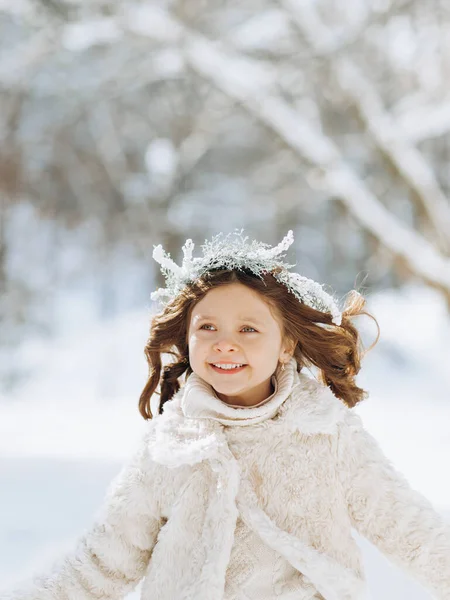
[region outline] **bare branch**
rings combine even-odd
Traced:
[[[186,29],[185,34],[185,56],[191,68],[213,83],[226,94],[238,101],[254,116],[274,132],[303,159],[319,170],[319,185],[333,197],[340,199],[363,227],[378,239],[395,255],[403,259],[411,271],[433,286],[450,295],[450,261],[438,253],[428,241],[405,225],[385,208],[351,169],[347,166],[335,144],[326,137],[276,94],[260,88],[246,73],[252,69],[252,61],[233,54],[222,47]],[[245,69],[238,68],[246,62]]]
[[[401,128],[387,112],[374,86],[361,72],[352,60],[342,56],[329,57],[340,88],[353,103],[379,150],[386,156],[403,178],[408,187],[414,191],[437,236],[437,246],[445,253],[450,252],[450,210],[448,200],[440,188],[432,170],[418,149],[413,146]],[[325,45],[330,45],[334,34],[321,22],[312,5],[300,4],[298,0],[280,0],[289,11],[295,24],[314,50],[319,50]]]
[[[416,143],[424,140],[442,136],[450,132],[450,99],[445,99],[438,103],[431,103],[423,104],[418,107],[409,109],[398,109],[395,113],[397,122],[411,143]],[[402,104],[406,103],[407,98],[403,100]]]

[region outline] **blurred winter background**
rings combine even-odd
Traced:
[[[0,584],[17,582],[72,547],[80,533],[91,524],[108,485],[134,450],[144,425],[136,406],[148,372],[143,353],[153,306],[149,293],[164,282],[150,254],[160,242],[178,263],[183,242],[190,236],[198,248],[210,235],[243,227],[248,235],[274,245],[292,228],[296,239],[287,256],[302,274],[326,283],[342,298],[353,287],[365,294],[381,328],[381,340],[368,355],[358,378],[371,397],[356,408],[395,466],[450,520],[450,486],[447,467],[450,455],[450,169],[450,4],[445,0],[208,0],[115,1],[111,0],[0,0]],[[423,600],[432,596],[355,533],[363,552],[373,598]],[[367,347],[376,337],[373,321],[361,316],[358,320]]]

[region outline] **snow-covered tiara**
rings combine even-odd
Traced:
[[[289,230],[287,234],[279,244],[271,249],[268,244],[254,240],[250,243],[246,243],[248,237],[242,238],[243,229],[239,230],[235,229],[236,239],[230,240],[230,232],[223,238],[222,232],[214,236],[210,242],[205,239],[205,244],[201,246],[203,250],[203,257],[197,258],[192,257],[194,245],[191,239],[187,239],[182,249],[184,255],[182,266],[178,266],[170,257],[170,253],[166,253],[160,244],[154,247],[153,257],[161,266],[161,270],[166,280],[166,286],[151,293],[151,300],[158,300],[164,305],[176,297],[188,283],[192,283],[203,274],[214,269],[221,268],[233,270],[246,268],[262,279],[261,273],[270,272],[274,269],[281,268],[278,272],[272,274],[276,280],[285,285],[289,291],[295,295],[299,301],[317,310],[330,313],[334,324],[341,325],[342,315],[333,297],[324,291],[321,284],[315,281],[287,270],[295,265],[286,264],[281,259],[294,240],[293,231]]]

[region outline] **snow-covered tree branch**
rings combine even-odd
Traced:
[[[440,255],[429,242],[405,226],[380,203],[367,187],[345,163],[338,149],[331,141],[314,128],[296,111],[274,93],[261,87],[245,76],[251,69],[251,62],[235,56],[205,39],[185,31],[184,33],[186,58],[191,66],[214,83],[225,93],[240,101],[249,111],[280,136],[282,140],[312,166],[320,169],[323,175],[321,179],[326,190],[331,196],[339,198],[364,227],[395,254],[402,257],[414,273],[450,295],[450,260]]]
[[[450,203],[443,193],[430,166],[422,155],[407,137],[402,129],[384,108],[378,93],[374,86],[353,60],[338,54],[330,54],[330,67],[341,90],[356,108],[368,132],[379,149],[388,159],[400,174],[409,188],[414,192],[431,224],[438,248],[446,254],[450,254]],[[314,7],[299,0],[280,0],[290,13],[294,21],[314,51],[333,44],[334,35],[320,20],[315,12]]]
[[[448,83],[450,11],[441,0],[424,3],[419,0],[353,0],[347,4],[323,0],[252,0],[251,5],[229,1],[214,3],[144,0],[119,3],[114,0],[0,1],[0,198],[8,198],[0,213],[4,225],[1,243],[2,285],[17,311],[8,318],[20,324],[24,310],[45,330],[33,299],[39,296],[43,280],[28,274],[41,272],[36,253],[24,251],[20,268],[12,259],[18,235],[11,235],[16,205],[69,231],[85,226],[94,232],[90,257],[97,252],[99,264],[107,264],[107,254],[122,244],[136,248],[141,261],[148,261],[154,235],[173,251],[188,235],[201,237],[230,221],[248,225],[263,237],[283,235],[287,226],[298,228],[298,251],[306,275],[331,277],[346,289],[354,283],[354,273],[367,270],[371,285],[394,284],[406,277],[418,277],[448,294],[450,111]],[[32,240],[36,229],[27,224],[26,239]],[[85,260],[78,276],[89,276]],[[59,273],[54,249],[52,273]]]

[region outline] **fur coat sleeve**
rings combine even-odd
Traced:
[[[22,584],[17,589],[0,592],[0,600],[59,600],[63,599],[96,600],[100,597],[117,600],[133,590],[144,576],[160,527],[160,509],[157,491],[162,483],[162,477],[156,466],[147,459],[147,433],[134,456],[109,485],[105,498],[93,521],[93,525],[79,537],[73,550],[47,569],[46,573],[35,576]],[[152,495],[148,493],[149,486],[156,492]]]
[[[347,411],[345,426],[340,427],[338,447],[340,475],[352,525],[357,531],[375,545],[390,560],[422,584],[440,600],[450,600],[450,523],[434,509],[431,503],[417,491],[413,489],[403,475],[397,471],[389,460],[383,453],[378,443],[364,427],[360,416],[352,411]]]

